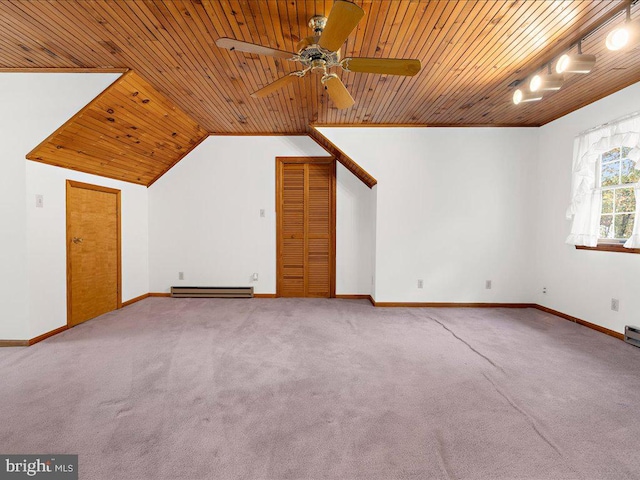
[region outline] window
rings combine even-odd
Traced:
[[[636,208],[636,199],[633,185],[640,179],[640,171],[635,168],[635,162],[629,158],[629,153],[633,149],[619,145],[601,154],[599,161],[599,180],[598,185],[601,190],[601,209],[599,233],[599,241],[609,243],[619,243],[631,237],[633,231]]]
[[[636,113],[579,134],[574,140],[574,146],[572,170],[571,202],[567,210],[567,218],[572,220],[571,231],[565,242],[580,248],[595,248],[602,250],[640,253],[640,113]]]

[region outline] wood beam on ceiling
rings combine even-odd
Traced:
[[[377,180],[364,169],[356,162],[339,148],[324,135],[313,125],[309,125],[307,131],[308,135],[320,146],[326,151],[333,156],[346,168],[351,172],[366,185],[371,188],[377,184]]]

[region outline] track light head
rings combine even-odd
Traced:
[[[561,74],[556,74],[551,73],[544,75],[536,75],[531,78],[529,85],[529,89],[531,92],[544,91],[550,91],[559,90],[562,86],[564,82],[564,76]]]
[[[521,89],[517,89],[514,93],[512,99],[514,104],[517,105],[524,102],[529,102],[538,101],[542,99],[543,95],[541,92],[526,92]]]
[[[563,54],[559,59],[556,64],[556,68],[555,66],[556,73],[561,74],[565,72],[570,62],[570,59],[568,54]]]
[[[629,21],[621,26],[613,29],[606,37],[606,47],[612,51],[617,51],[633,45],[640,39],[640,21],[629,22]]]
[[[541,75],[537,74],[532,77],[529,83],[529,89],[531,92],[535,92],[539,90],[541,85],[542,85],[542,79]]]
[[[596,62],[596,55],[584,54],[577,53],[579,54],[565,54],[560,57],[556,64],[556,74],[569,73],[581,73],[583,74],[590,73]]]

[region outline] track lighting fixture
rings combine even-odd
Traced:
[[[559,90],[562,86],[564,82],[564,75],[557,73],[555,74],[551,72],[551,66],[552,65],[548,64],[548,71],[546,75],[542,75],[538,74],[533,76],[530,81],[529,85],[529,89],[531,92],[544,91],[550,91]]]
[[[512,100],[515,105],[522,103],[542,100],[543,92],[560,90],[565,80],[564,75],[572,73],[587,74],[592,71],[596,63],[596,56],[592,54],[582,54],[582,40],[591,35],[608,23],[611,19],[605,19],[585,34],[577,41],[577,53],[564,53],[559,57],[555,65],[555,73],[552,73],[551,64],[547,64],[547,74],[535,74],[530,78],[527,92],[519,87],[513,94]],[[606,45],[608,49],[614,51],[621,50],[640,43],[640,20],[631,21],[631,6],[640,0],[627,0],[626,11],[626,20],[624,24],[610,31],[606,38]],[[516,80],[508,87],[518,87],[523,80]]]
[[[640,21],[631,22],[631,6],[629,3],[626,10],[626,20],[623,25],[613,29],[606,37],[606,46],[609,50],[614,51],[621,50],[636,43],[640,38]]]
[[[521,89],[517,89],[513,95],[513,103],[516,105],[520,104],[520,103],[537,101],[542,100],[543,96],[542,92],[536,91],[538,92],[524,91]]]
[[[583,74],[590,73],[596,62],[596,55],[582,54],[581,41],[578,41],[578,50],[577,54],[565,54],[560,57],[556,64],[556,73],[560,74],[565,73],[579,73]]]

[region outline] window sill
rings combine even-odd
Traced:
[[[624,248],[622,244],[608,244],[604,243],[597,246],[598,247],[575,246],[576,249],[587,250],[613,252],[625,253],[640,254],[640,248],[634,248],[632,249],[628,248]]]

